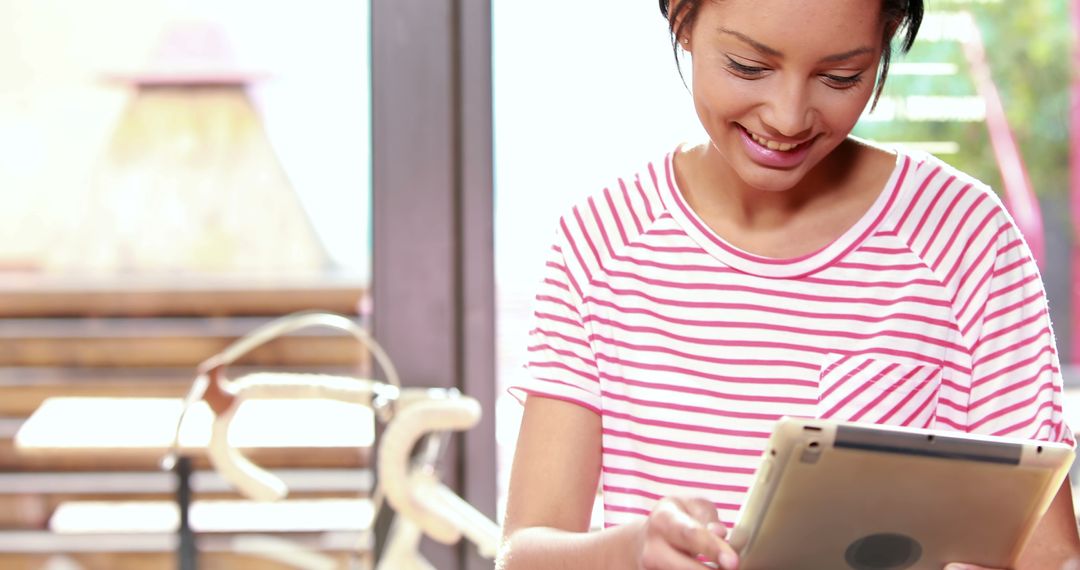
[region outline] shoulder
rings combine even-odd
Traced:
[[[611,178],[599,188],[579,198],[570,205],[559,218],[558,229],[562,239],[583,239],[593,243],[604,241],[610,246],[631,241],[649,229],[656,220],[664,216],[673,183],[672,162],[673,152],[656,156],[649,160],[641,161],[637,166]]]
[[[1013,228],[1012,220],[998,195],[988,185],[942,160],[925,152],[900,149],[897,156],[898,167],[902,179],[897,182],[899,194],[896,208],[892,216],[898,234],[914,242],[931,242],[935,236],[954,237],[952,241],[946,240],[938,245],[955,244],[955,239],[974,239],[979,236],[989,238],[1004,228]]]
[[[901,187],[902,196],[891,215],[896,234],[953,295],[954,302],[964,304],[977,297],[985,288],[1005,255],[1014,255],[1020,258],[1030,257],[1028,248],[1011,216],[998,196],[988,185],[937,158],[924,153],[902,151],[901,158],[908,163],[908,175]]]

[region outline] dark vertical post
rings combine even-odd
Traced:
[[[198,552],[194,533],[190,525],[191,490],[190,483],[192,472],[192,465],[190,457],[180,455],[177,459],[174,469],[177,483],[176,492],[176,501],[179,512],[178,541],[177,553],[179,570],[196,570],[197,566]]]
[[[457,388],[480,401],[486,418],[444,456],[443,477],[448,484],[490,516],[494,516],[495,490],[494,401],[494,319],[490,46],[490,0],[373,0],[371,12],[373,222],[372,318],[374,333],[394,360],[406,385]],[[448,570],[475,566],[471,548],[444,548],[425,544],[424,553],[435,567]],[[385,537],[388,521],[378,524],[376,542]]]
[[[464,436],[462,474],[462,494],[470,503],[493,519],[496,515],[496,465],[495,416],[496,356],[494,256],[492,53],[492,0],[462,0],[459,17],[460,85],[461,212],[462,278],[463,308],[462,321],[462,390],[481,401],[485,414],[481,423]],[[464,568],[469,570],[492,569],[492,562],[482,560],[471,547],[466,552]]]

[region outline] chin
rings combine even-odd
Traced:
[[[785,192],[799,185],[821,162],[832,151],[835,144],[823,136],[811,143],[817,147],[799,164],[789,168],[779,168],[762,165],[750,158],[742,147],[741,141],[737,138],[723,145],[711,144],[712,148],[727,165],[733,175],[747,187],[761,192],[774,193]]]
[[[738,172],[740,178],[747,186],[762,192],[785,192],[797,186],[807,174],[802,168],[791,170],[770,169],[751,163]]]

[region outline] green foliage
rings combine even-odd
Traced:
[[[994,80],[1004,103],[1009,122],[1019,145],[1036,193],[1043,197],[1062,197],[1068,193],[1069,109],[1070,64],[1072,60],[1073,32],[1070,28],[1069,3],[1065,0],[1040,0],[1036,2],[1009,0],[992,1],[930,0],[927,11],[968,11],[972,13],[982,34]],[[899,120],[888,122],[864,122],[855,130],[858,135],[877,140],[900,141],[949,141],[959,143],[959,153],[942,155],[945,160],[1000,190],[1000,178],[985,124],[966,122],[917,122]],[[920,40],[909,55],[893,61],[948,63],[956,65],[959,73],[949,76],[925,76],[895,75],[888,79],[885,96],[935,95],[968,96],[976,94],[962,46],[956,42]]]

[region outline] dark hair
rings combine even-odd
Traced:
[[[892,53],[892,38],[903,29],[903,39],[900,45],[901,53],[907,53],[914,43],[923,18],[924,10],[923,0],[882,0],[882,16],[886,24],[886,32],[883,40],[881,65],[874,97],[874,107],[881,94],[887,76]],[[702,3],[708,0],[680,0],[676,5],[673,13],[669,13],[670,0],[659,0],[660,11],[668,21],[677,65],[679,67],[679,39],[682,35],[683,31],[692,27]]]

